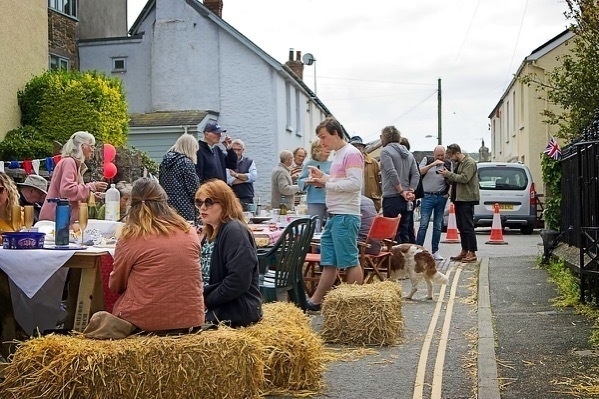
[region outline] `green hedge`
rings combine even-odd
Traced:
[[[31,126],[44,134],[47,142],[57,141],[63,143],[76,131],[84,130],[93,134],[97,140],[110,143],[116,146],[121,146],[126,143],[128,130],[127,104],[123,84],[119,78],[111,78],[102,73],[94,71],[49,71],[41,75],[34,77],[17,96],[22,115],[22,125]]]

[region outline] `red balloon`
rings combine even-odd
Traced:
[[[104,157],[104,161],[105,163],[112,162],[115,158],[116,154],[116,150],[114,146],[110,144],[105,144],[103,145]]]
[[[111,162],[105,162],[103,166],[103,173],[105,178],[110,179],[111,179],[116,176],[117,172],[117,168],[115,164]]]

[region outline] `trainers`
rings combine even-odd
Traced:
[[[433,257],[435,261],[443,261],[444,259],[438,252],[438,251],[434,253],[433,252]]]
[[[321,304],[314,304],[309,298],[306,302],[306,309],[310,311],[320,311],[321,309]]]

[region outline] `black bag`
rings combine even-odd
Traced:
[[[424,197],[423,180],[424,175],[421,175],[417,186],[414,192],[415,198],[415,199],[419,199]],[[431,164],[434,160],[434,158],[430,157],[426,157],[426,165],[427,165]]]

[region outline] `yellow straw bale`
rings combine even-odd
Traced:
[[[265,347],[264,358],[265,368],[264,372],[265,378],[262,390],[262,395],[288,395],[297,396],[314,395],[322,392],[324,386],[323,377],[326,362],[324,344],[321,338],[311,329],[310,320],[302,311],[292,304],[286,303],[271,303],[263,305],[264,316],[262,321],[241,331],[261,342]]]
[[[323,322],[322,336],[326,342],[341,344],[364,345],[392,345],[398,343],[403,328],[402,301],[401,287],[396,282],[386,281],[371,284],[357,285],[342,284],[328,293],[324,300],[322,308]]]
[[[51,335],[26,341],[18,348],[6,369],[5,379],[0,385],[3,398],[25,399],[42,398],[112,399],[147,398],[177,399],[198,398],[258,398],[264,377],[263,346],[256,340],[235,330],[221,327],[217,330],[175,337],[135,336],[120,340],[91,340],[79,335],[67,336]]]

